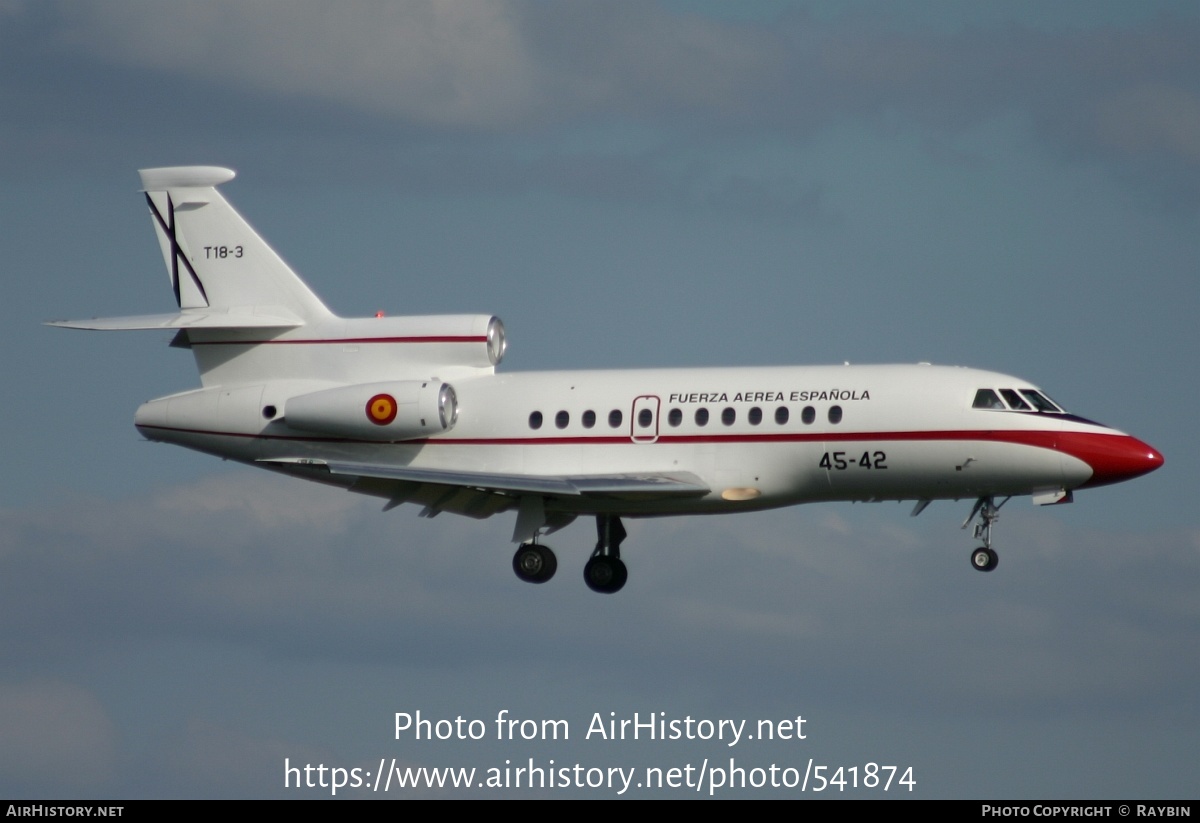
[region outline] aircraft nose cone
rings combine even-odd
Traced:
[[[1164,458],[1159,452],[1145,443],[1131,436],[1119,434],[1063,433],[1059,438],[1059,446],[1061,450],[1087,463],[1092,469],[1092,476],[1082,487],[1093,487],[1115,483],[1138,477],[1160,468],[1164,463]]]

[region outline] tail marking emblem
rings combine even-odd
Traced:
[[[179,282],[179,263],[182,262],[194,284],[207,304],[208,300],[206,291],[195,270],[180,246],[176,234],[174,205],[170,194],[167,195],[167,201],[169,221],[164,219],[150,195],[146,192],[145,196],[151,211],[160,227],[170,242],[172,254],[171,274],[173,291],[178,306],[182,307]]]

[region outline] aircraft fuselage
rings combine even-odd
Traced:
[[[1153,470],[1162,460],[1152,448],[1124,433],[1066,413],[973,408],[978,389],[1032,389],[1028,380],[973,369],[919,365],[837,366],[556,372],[489,374],[454,380],[459,412],[452,431],[403,441],[322,436],[289,427],[286,414],[267,420],[263,408],[286,410],[288,398],[320,389],[303,381],[198,390],[146,403],[137,413],[137,427],[146,437],[249,463],[284,458],[350,461],[422,469],[540,476],[685,472],[699,477],[708,488],[707,494],[663,499],[555,498],[547,509],[583,514],[613,511],[629,515],[681,514],[761,509],[817,501],[931,500],[1031,494],[1111,483]],[[315,472],[311,465],[278,462],[272,466],[309,477]],[[366,486],[362,490],[390,497],[391,490]]]
[[[1014,495],[1031,495],[1036,504],[1070,503],[1073,490],[1130,479],[1162,466],[1162,456],[1135,437],[1068,413],[1025,380],[994,372],[926,365],[822,366],[497,373],[507,346],[503,323],[487,314],[345,318],[333,314],[217,191],[235,173],[219,167],[191,166],[141,170],[145,196],[178,308],[176,313],[57,322],[62,327],[103,330],[170,329],[176,346],[192,350],[201,388],[148,402],[137,411],[135,425],[145,437],[383,498],[387,507],[416,502],[426,517],[448,512],[480,518],[515,510],[513,569],[521,580],[542,584],[554,575],[558,560],[539,540],[583,514],[596,516],[597,544],[583,571],[589,588],[612,594],[625,584],[622,517],[739,512],[820,501],[916,500],[915,516],[932,500],[973,498],[979,547],[970,555],[973,568],[989,572],[998,564],[991,533],[1001,505]]]

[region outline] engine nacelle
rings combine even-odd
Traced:
[[[458,410],[456,393],[451,385],[436,380],[422,381],[394,381],[354,385],[320,391],[293,397],[286,401],[284,419],[287,425],[293,428],[316,433],[368,440],[395,441],[425,437],[450,430],[456,422]]]

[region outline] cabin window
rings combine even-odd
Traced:
[[[707,424],[709,417],[709,413],[707,409],[703,407],[696,409],[694,417],[695,422],[697,426],[704,426]]]
[[[984,388],[977,391],[973,402],[972,407],[976,409],[994,409],[1005,410],[1004,404],[993,390]]]
[[[1001,389],[1000,392],[1008,403],[1010,407],[1016,410],[1030,410],[1030,406],[1012,389]]]
[[[581,421],[583,426],[588,429],[593,428],[596,422],[596,413],[592,410],[586,410],[581,417]]]
[[[677,427],[681,424],[683,415],[681,409],[677,408],[670,409],[668,416],[668,422],[673,427]]]
[[[776,424],[782,425],[787,423],[789,419],[789,412],[787,406],[781,406],[776,409],[774,416]]]
[[[533,411],[529,417],[529,427],[534,430],[540,429],[543,423],[543,414],[539,411]]]
[[[802,422],[807,425],[812,424],[815,420],[816,414],[814,406],[807,406],[802,409],[801,418]]]
[[[564,410],[557,412],[555,419],[555,424],[558,429],[565,429],[569,424],[570,417],[568,412]]]
[[[267,420],[271,420],[275,418],[277,414],[277,407],[273,405],[268,405],[263,407],[262,412],[262,416]]]
[[[614,409],[609,414],[608,421],[611,428],[618,428],[621,426],[623,418],[622,412],[618,409]]]
[[[757,407],[752,407],[748,413],[748,420],[750,424],[756,426],[760,424],[763,416],[761,408]]]
[[[837,424],[841,422],[843,415],[842,407],[838,405],[835,405],[830,407],[828,414],[828,419],[831,424]]]
[[[722,411],[721,418],[723,425],[730,426],[736,421],[736,412],[734,408],[730,407],[727,407]]]
[[[653,420],[653,413],[649,408],[644,408],[639,411],[638,418],[638,425],[642,428],[649,428]]]

